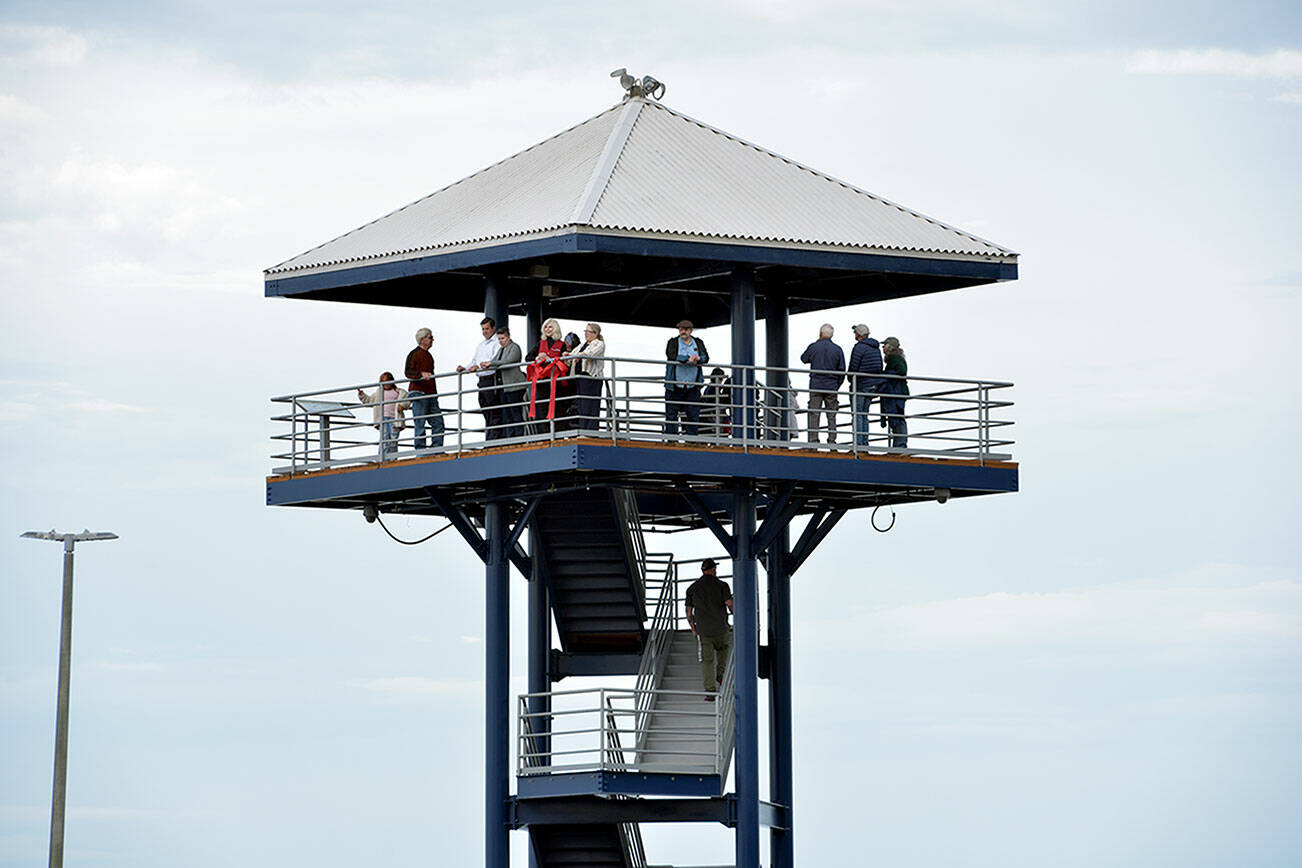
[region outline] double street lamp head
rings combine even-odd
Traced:
[[[38,539],[65,542],[75,542],[118,539],[117,534],[105,532],[91,532],[85,529],[80,533],[73,533],[61,534],[52,529],[47,532],[30,531],[20,534],[22,538]]]

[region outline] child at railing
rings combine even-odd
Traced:
[[[410,407],[407,391],[398,387],[391,372],[385,371],[379,377],[380,384],[374,392],[369,394],[359,388],[358,395],[360,403],[373,406],[374,419],[373,426],[380,430],[380,438],[379,447],[381,456],[397,452],[399,433],[405,426],[404,410]]]

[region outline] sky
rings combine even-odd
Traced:
[[[452,534],[402,548],[355,514],[265,507],[272,395],[365,381],[400,362],[416,326],[432,327],[440,363],[472,353],[476,316],[263,298],[262,270],[589,117],[619,101],[614,67],[666,81],[667,106],[1021,253],[1018,282],[792,318],[793,361],[824,319],[901,336],[914,374],[1012,380],[1019,494],[902,507],[889,534],[867,533],[867,515],[847,517],[794,578],[796,855],[801,864],[932,866],[1292,866],[1302,861],[1302,596],[1296,384],[1302,279],[1302,14],[1293,3],[764,2],[492,4],[98,4],[12,1],[0,7],[0,867],[45,864],[58,648],[60,551],[19,537],[26,529],[113,530],[122,539],[78,548],[68,799],[67,861],[100,866],[475,864],[482,859],[482,567]],[[733,836],[720,826],[646,830],[651,863],[727,864]],[[661,331],[608,326],[611,352],[653,355]],[[712,553],[708,538],[659,539],[684,556]],[[524,580],[514,577],[513,634],[524,636]],[[401,518],[389,526],[413,539],[441,523]],[[511,689],[523,690],[522,642],[514,643]]]

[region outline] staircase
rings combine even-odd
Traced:
[[[536,535],[545,564],[551,602],[562,648],[568,652],[603,653],[642,652],[645,635],[645,584],[641,532],[637,525],[636,511],[627,492],[601,489],[550,496],[540,503],[534,517]]]
[[[539,868],[639,868],[637,859],[626,845],[626,831],[618,824],[555,824],[529,826],[530,837]]]
[[[690,630],[674,630],[672,635],[664,668],[654,688],[658,691],[681,691],[685,693],[657,692],[651,703],[645,735],[638,747],[637,761],[640,770],[655,771],[661,768],[715,775],[717,758],[716,735],[716,703],[704,701],[700,693],[703,687],[696,640]],[[730,708],[729,697],[715,696]]]

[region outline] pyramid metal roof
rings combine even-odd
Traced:
[[[760,311],[765,311],[765,285],[785,294],[791,313],[1016,279],[1017,255],[1008,249],[918,213],[640,97],[632,97],[583,122],[464,179],[266,270],[266,295],[462,310],[483,310],[486,277],[508,281],[507,296],[515,306],[532,293],[545,294],[557,315],[597,316],[613,322],[662,323],[686,316],[711,325],[728,322],[728,274],[742,264],[760,271]]]
[[[695,120],[661,104],[635,97],[505,160],[267,270],[269,277],[401,258],[583,228],[681,239],[726,240],[784,246],[887,251],[950,257],[1015,260],[1012,251],[908,209]]]

